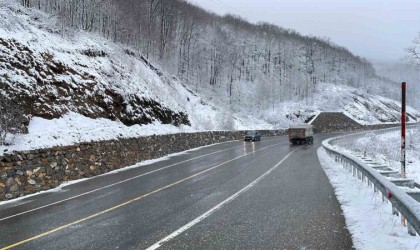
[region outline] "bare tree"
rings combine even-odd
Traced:
[[[410,47],[405,49],[406,53],[407,51],[407,55],[404,59],[416,65],[420,66],[420,32],[417,37],[413,40],[413,46]]]
[[[21,1],[23,6],[26,7],[30,7],[30,1],[28,0],[23,0]]]

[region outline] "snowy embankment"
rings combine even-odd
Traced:
[[[385,130],[374,131],[367,133],[360,133],[350,137],[346,137],[335,141],[335,144],[350,152],[361,153],[371,158],[376,162],[387,165],[394,170],[400,171],[401,165],[400,161],[401,159],[401,131],[399,127]],[[406,167],[407,177],[415,180],[415,182],[420,183],[420,151],[419,153],[420,145],[420,126],[418,125],[407,128],[406,137]]]
[[[401,111],[401,106],[400,102],[387,98],[376,95],[367,94],[365,90],[342,85],[338,85],[323,83],[319,83],[315,88],[314,97],[300,102],[298,107],[295,106],[298,104],[289,104],[296,110],[313,110],[317,112],[342,112],[359,123],[364,125],[368,125],[388,123],[397,123],[400,121]],[[407,113],[409,113],[409,122],[417,121],[420,116],[419,112],[411,107],[407,106]]]
[[[400,218],[391,214],[392,207],[390,203],[382,201],[381,193],[374,193],[373,187],[368,187],[366,183],[360,181],[354,177],[341,166],[328,156],[324,148],[318,150],[318,157],[335,191],[337,198],[340,203],[346,220],[346,224],[352,236],[355,249],[416,249],[420,248],[420,244],[419,237],[410,236],[407,232],[407,228],[401,225]]]
[[[354,177],[340,165],[327,155],[325,149],[321,148],[318,151],[319,159],[334,188],[338,199],[342,207],[346,220],[347,225],[352,235],[356,249],[416,249],[420,248],[420,244],[419,237],[410,236],[407,232],[407,228],[401,225],[400,217],[392,215],[392,208],[391,203],[382,200],[382,194],[379,192],[375,193],[372,187]],[[358,133],[351,136],[345,136],[333,141],[334,145],[342,151],[366,156],[381,165],[386,165],[395,170],[400,172],[400,160],[401,132],[399,127],[391,129],[388,129],[370,132]],[[420,128],[417,124],[407,129],[407,177],[414,179],[418,184],[420,181],[420,155],[417,150],[420,149],[420,143],[418,139],[420,135]]]
[[[207,131],[204,129],[198,129],[191,126],[182,125],[174,126],[170,124],[163,124],[156,122],[151,124],[127,126],[120,122],[102,118],[92,119],[76,113],[71,112],[60,118],[50,120],[37,117],[33,117],[29,125],[27,134],[23,134],[9,135],[7,141],[12,142],[11,144],[0,146],[0,156],[6,153],[14,151],[20,151],[47,148],[58,146],[67,146],[85,142],[91,142],[118,139],[133,138],[145,136],[184,133],[189,133],[203,131]],[[238,124],[237,127],[240,130],[252,129],[252,126],[248,127],[244,125]],[[213,115],[218,118],[218,114],[200,114],[207,117],[202,118],[207,119]],[[271,128],[271,126],[255,126],[259,128]]]
[[[129,138],[152,135],[173,134],[183,132],[195,132],[190,126],[181,125],[177,127],[172,125],[156,123],[141,125],[126,126],[122,123],[101,118],[93,119],[86,117],[76,113],[68,113],[61,118],[49,120],[37,117],[34,117],[31,121],[28,128],[29,134],[19,134],[14,136],[14,138],[10,138],[14,143],[8,146],[0,146],[0,155],[6,151],[17,151],[28,150],[58,146],[66,146],[76,144],[82,142],[89,142],[122,138]]]

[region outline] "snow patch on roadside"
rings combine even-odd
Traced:
[[[352,236],[354,247],[358,249],[420,249],[420,244],[419,237],[410,236],[407,232],[407,228],[403,227],[400,222],[400,217],[393,216],[391,212],[391,204],[384,202],[379,194],[373,192],[373,188],[355,178],[340,165],[332,160],[322,147],[318,149],[318,158],[334,189],[335,193],[343,211],[347,226]]]
[[[28,134],[20,134],[15,136],[13,145],[9,146],[0,146],[0,155],[4,154],[4,150],[13,151],[31,150],[34,149],[73,145],[82,142],[88,142],[99,141],[123,138],[129,138],[154,135],[172,134],[186,132],[194,132],[195,130],[188,126],[182,126],[177,127],[172,125],[155,122],[151,124],[127,126],[120,122],[102,118],[92,119],[76,113],[68,113],[61,118],[49,120],[38,117],[34,117],[31,121]]]
[[[34,201],[29,198],[33,198],[32,197],[47,193],[58,193],[65,192],[67,191],[62,188],[72,185],[88,180],[88,178],[82,178],[84,179],[74,180],[70,181],[62,183],[62,184],[55,188],[47,190],[37,192],[37,193],[30,194],[16,198],[14,198],[10,200],[0,201],[0,206],[11,204],[15,204],[14,206],[22,205]]]
[[[350,137],[344,137],[335,141],[335,144],[345,151],[362,154],[365,152],[367,156],[373,159],[377,163],[386,165],[393,169],[393,170],[400,171],[401,167],[400,158],[401,160],[401,131],[399,127],[391,129],[360,133],[356,135],[356,134]],[[406,169],[408,178],[413,178],[415,182],[420,183],[420,155],[419,151],[420,147],[420,142],[418,139],[420,135],[420,127],[417,125],[407,128],[406,139]]]

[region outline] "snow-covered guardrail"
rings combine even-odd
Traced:
[[[347,170],[351,171],[356,176],[363,181],[367,178],[368,185],[373,185],[375,191],[379,190],[385,198],[386,197],[391,203],[392,205],[392,213],[397,215],[401,213],[407,221],[408,234],[415,236],[417,232],[420,236],[420,203],[407,194],[404,190],[400,188],[393,183],[391,181],[361,159],[332,145],[330,142],[338,138],[334,138],[328,139],[322,142],[323,147],[324,147],[329,155],[334,158],[336,162],[341,162]]]

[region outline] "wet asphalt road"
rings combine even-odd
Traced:
[[[268,138],[262,138],[262,142],[247,142],[237,141],[214,145],[172,157],[156,163],[101,176],[66,187],[57,192],[44,193],[15,202],[0,205],[0,248],[15,245],[16,249],[146,249],[176,231],[176,236],[162,243],[161,249],[352,249],[352,241],[333,190],[318,161],[316,150],[328,135],[317,135],[314,146],[291,146],[285,136]],[[199,222],[184,230],[180,230],[185,225],[200,217]],[[210,209],[212,213],[200,218]]]

